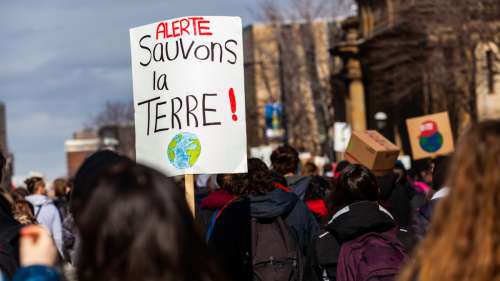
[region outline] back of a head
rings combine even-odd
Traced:
[[[34,194],[40,186],[45,185],[43,178],[35,176],[36,177],[31,177],[25,180],[26,187],[28,191],[30,194]]]
[[[345,160],[342,160],[338,162],[335,168],[335,173],[338,174],[336,173],[341,173],[344,169],[350,165],[350,163],[349,162]]]
[[[246,195],[263,195],[269,192],[274,190],[275,188],[272,182],[272,173],[263,161],[259,159],[255,158],[249,158],[248,161],[248,169],[246,185],[247,185]]]
[[[500,252],[500,241],[498,217],[500,210],[500,174],[498,170],[500,166],[500,120],[495,121],[484,121],[471,127],[460,139],[451,163],[446,184],[451,190],[450,194],[440,202],[433,216],[433,220],[426,238],[421,244],[414,259],[405,271],[400,280],[426,281],[431,280],[454,280],[458,281],[467,280],[500,280],[499,262]]]
[[[220,188],[224,190],[233,195],[238,196],[244,193],[246,189],[245,182],[245,176],[242,174],[218,174],[216,178],[218,184]]]
[[[304,201],[315,200],[327,200],[327,196],[333,188],[333,184],[331,180],[325,177],[319,176],[312,176],[304,196]]]
[[[83,210],[79,227],[82,244],[79,260],[78,277],[80,281],[102,280],[117,281],[147,281],[174,280],[215,281],[213,261],[208,255],[206,246],[196,230],[191,212],[185,200],[184,191],[171,180],[155,170],[133,163],[125,163],[114,167],[100,177],[93,193]]]
[[[63,198],[66,196],[66,192],[67,186],[68,185],[66,180],[62,178],[58,178],[54,180],[53,185],[54,192],[56,197],[59,198]]]
[[[276,172],[282,175],[293,174],[297,173],[298,167],[300,161],[298,152],[292,147],[288,145],[284,145],[279,147],[272,152],[271,157],[272,169]]]
[[[319,174],[319,170],[317,166],[312,162],[307,162],[304,166],[302,170],[302,175],[305,176],[318,176]]]
[[[71,213],[73,214],[75,221],[78,225],[79,220],[79,216],[96,187],[99,177],[106,172],[112,167],[117,164],[129,162],[130,160],[111,151],[107,150],[103,150],[95,153],[88,157],[80,167],[75,176],[71,193],[70,206]]]
[[[379,201],[379,189],[376,178],[367,167],[357,164],[352,164],[343,169],[334,192],[333,193],[333,205],[336,207],[343,207],[361,201]]]

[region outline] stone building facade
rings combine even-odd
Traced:
[[[383,129],[385,135],[401,144],[406,152],[410,152],[405,123],[406,118],[443,111],[449,111],[453,129],[456,136],[469,122],[490,118],[500,118],[500,2],[493,0],[469,1],[471,0],[443,1],[424,0],[416,1],[390,0],[357,0],[358,8],[358,15],[343,22],[344,38],[330,50],[332,55],[343,59],[344,71],[333,77],[337,84],[347,83],[345,87],[334,88],[333,92],[343,92],[345,111],[345,119],[352,123],[361,120],[363,124],[353,124],[354,129],[377,128],[377,121],[374,117],[377,112],[384,112],[389,116]]]
[[[244,28],[245,78],[247,115],[247,133],[249,147],[264,145],[286,141],[300,150],[320,154],[328,149],[328,141],[331,136],[330,130],[333,120],[333,101],[330,78],[335,64],[329,56],[328,51],[334,41],[341,26],[336,21],[320,20],[312,23],[262,24],[255,24]],[[282,138],[269,137],[266,133],[266,116],[265,107],[270,104],[280,104],[284,108],[281,123],[283,134]]]

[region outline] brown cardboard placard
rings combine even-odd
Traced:
[[[351,163],[357,163],[362,164],[370,169],[377,175],[384,174],[392,170],[399,154],[400,149],[376,131],[364,131],[360,132],[353,132],[345,154],[345,159]]]
[[[427,158],[434,158],[438,156],[446,155],[452,153],[454,150],[453,134],[451,129],[448,112],[442,112],[440,113],[434,114],[408,119],[406,121],[409,138],[411,144],[413,159],[416,160]]]

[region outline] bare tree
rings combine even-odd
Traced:
[[[134,107],[132,101],[125,102],[121,101],[107,101],[104,105],[102,110],[89,121],[87,127],[97,128],[105,126],[133,126],[134,122]]]
[[[260,2],[261,17],[274,29],[268,40],[277,45],[272,48],[261,46],[259,52],[264,57],[263,61],[272,62],[272,66],[266,66],[277,71],[271,71],[262,65],[263,71],[260,72],[266,88],[271,89],[271,81],[274,77],[278,77],[280,84],[279,100],[283,103],[287,138],[291,144],[318,154],[326,153],[330,150],[329,145],[329,130],[333,125],[334,115],[332,93],[330,86],[329,64],[331,63],[328,56],[327,48],[319,43],[328,44],[328,39],[321,41],[321,36],[328,36],[329,29],[318,30],[315,20],[320,18],[333,20],[332,19],[348,15],[353,12],[353,2],[349,0],[290,0],[287,6],[281,5],[277,1],[269,0],[264,0]],[[270,89],[269,94],[272,99],[279,99]],[[313,111],[314,118],[309,118],[309,111]],[[308,108],[308,104],[312,104],[312,109]]]
[[[425,113],[441,111],[449,111],[452,125],[457,133],[461,125],[470,120],[474,122],[478,119],[476,99],[478,87],[487,82],[483,77],[478,76],[479,72],[476,51],[479,44],[496,41],[500,30],[498,23],[500,18],[500,2],[496,0],[421,0],[417,1],[399,1],[394,24],[388,29],[383,29],[379,32],[386,34],[378,39],[372,39],[366,48],[370,50],[363,60],[368,67],[368,75],[377,76],[370,82],[370,91],[379,95],[375,99],[380,102],[390,105],[398,105],[405,104],[415,106],[415,101],[421,102]],[[415,99],[418,95],[422,99]]]

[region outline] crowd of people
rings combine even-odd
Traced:
[[[291,146],[283,145],[272,152],[270,168],[260,159],[249,159],[247,174],[223,174],[198,180],[206,187],[197,196],[195,218],[186,202],[184,190],[172,178],[111,151],[100,151],[87,158],[71,182],[60,178],[54,182],[50,193],[43,178],[33,177],[26,180],[26,187],[3,192],[0,197],[0,268],[3,279],[19,281],[98,280],[115,281],[217,281],[222,280],[325,281],[329,280],[350,281],[364,280],[399,281],[471,280],[475,281],[500,280],[500,172],[500,121],[484,121],[472,126],[461,136],[455,154],[426,162],[419,171],[407,171],[401,162],[396,163],[393,172],[378,177],[362,165],[343,161],[325,167],[322,172],[312,163],[301,164],[298,152]],[[0,172],[6,160],[0,155]]]

